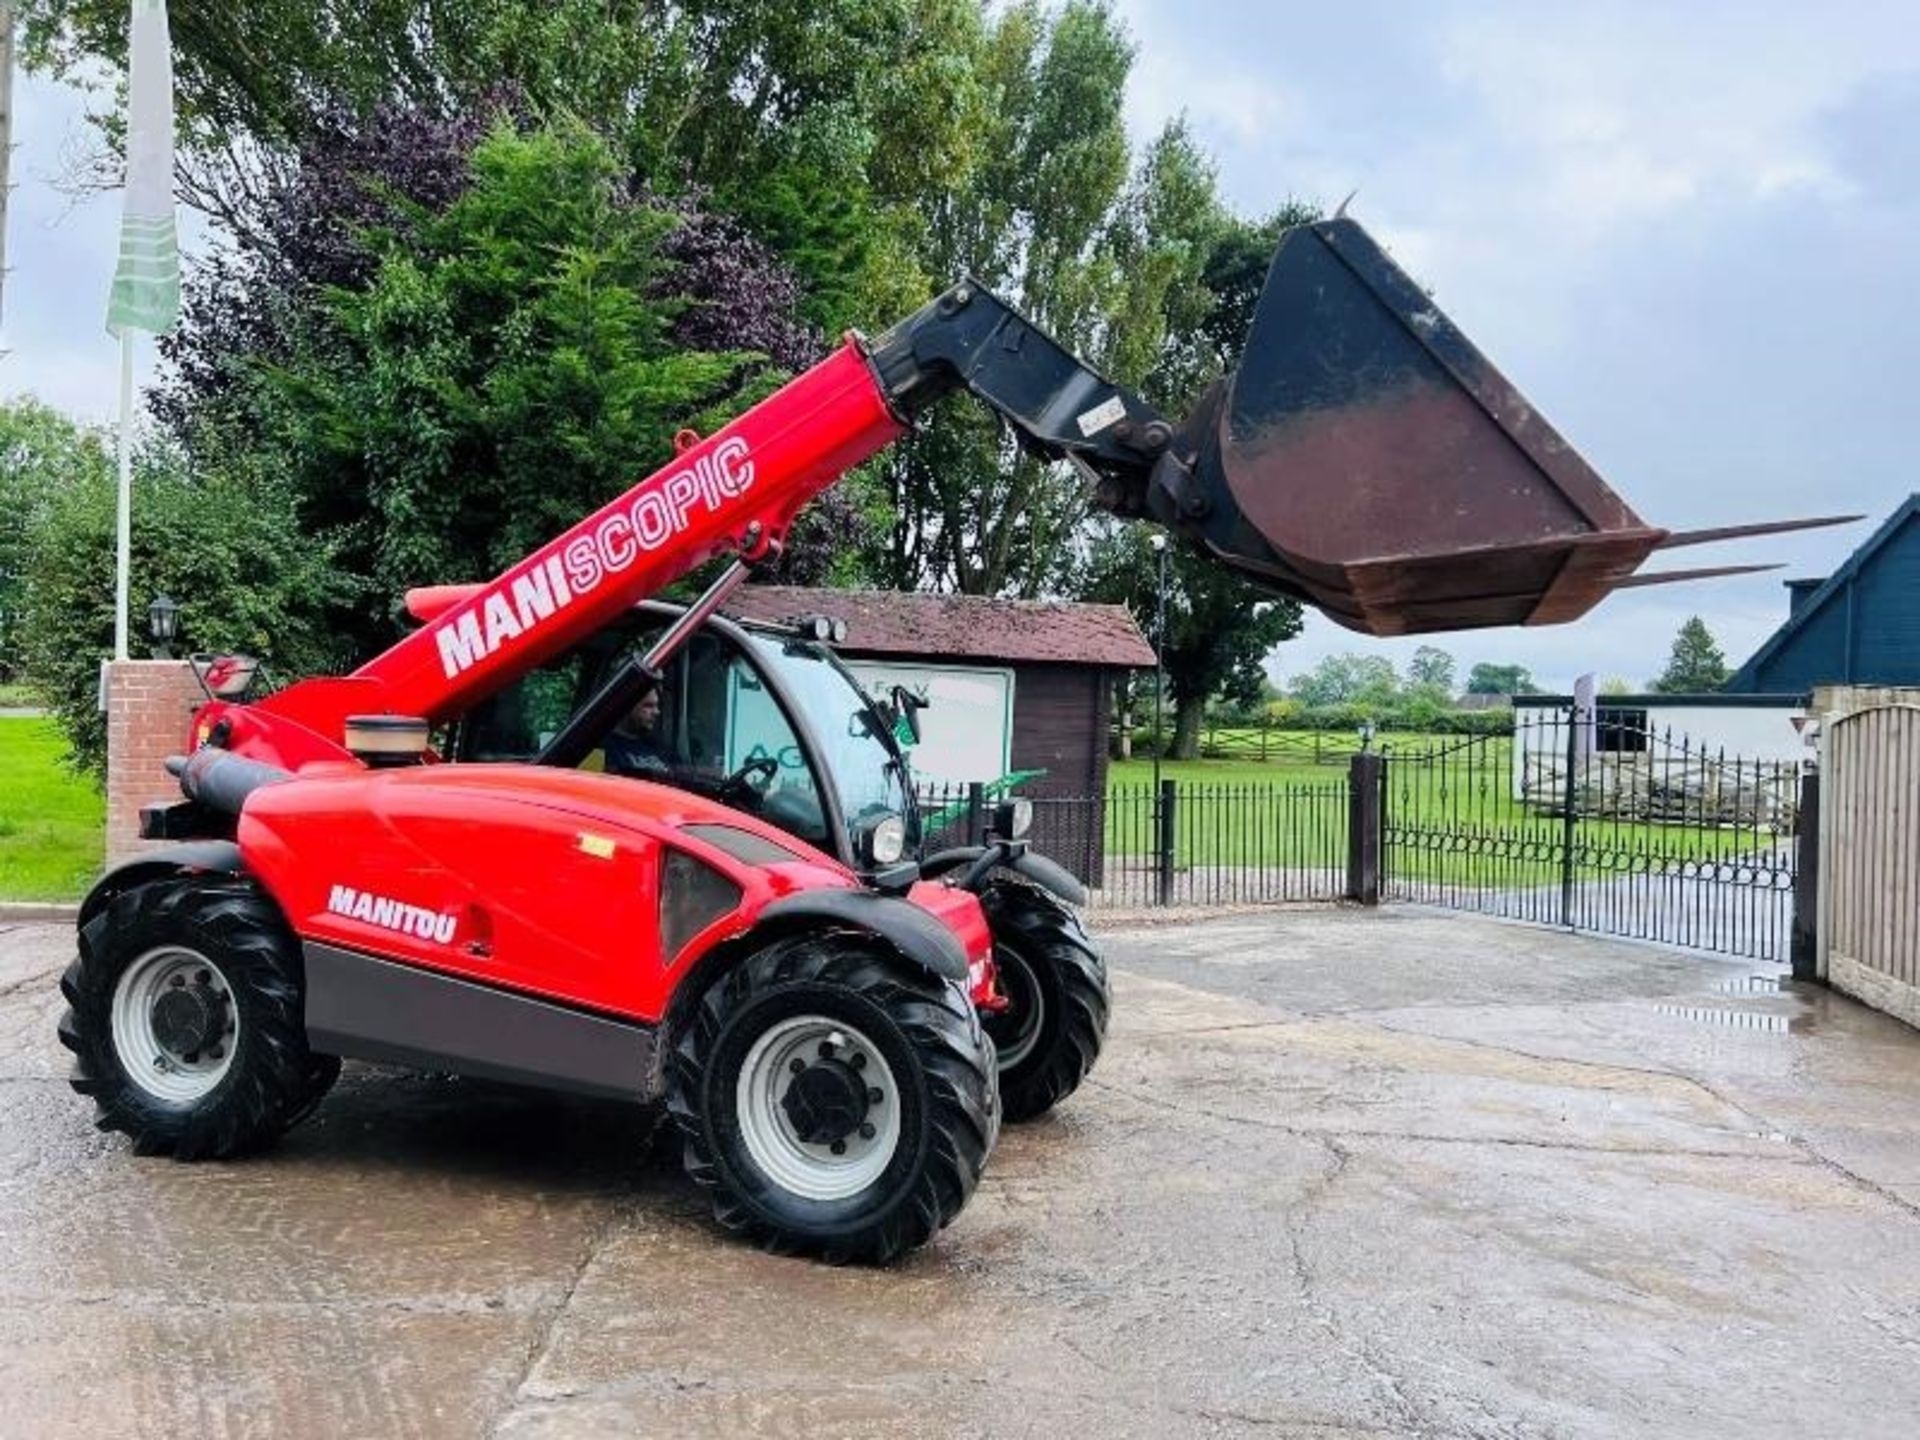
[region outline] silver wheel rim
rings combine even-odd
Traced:
[[[1022,979],[1022,989],[1032,1000],[1016,1018],[1019,1027],[1003,1041],[995,1037],[997,1068],[1003,1072],[1026,1060],[1038,1045],[1046,1014],[1045,995],[1032,968],[1024,958],[1008,946],[996,946],[994,954],[995,964],[1003,972],[1017,969]]]
[[[806,1013],[776,1022],[754,1042],[741,1067],[736,1085],[736,1107],[740,1135],[750,1158],[772,1183],[792,1194],[813,1201],[838,1201],[857,1195],[878,1180],[893,1159],[900,1137],[900,1092],[891,1068],[873,1042],[858,1029],[824,1016]],[[868,1086],[867,1134],[857,1131],[846,1136],[837,1155],[830,1145],[804,1142],[782,1103],[800,1065],[802,1070],[824,1056],[855,1066]]]
[[[177,946],[162,946],[144,953],[127,966],[116,985],[111,1003],[110,1024],[112,1043],[121,1064],[134,1084],[151,1096],[174,1105],[191,1105],[216,1089],[231,1068],[238,1035],[230,984],[217,966],[197,951]],[[224,999],[226,1023],[222,1034],[205,1049],[180,1055],[162,1043],[153,1018],[156,1005],[168,990],[200,985]]]

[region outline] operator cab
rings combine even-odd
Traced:
[[[745,810],[859,870],[873,870],[918,849],[920,835],[907,761],[888,720],[828,647],[800,629],[740,624],[714,616],[667,662],[659,689],[607,724],[578,768],[676,786]],[[461,762],[532,762],[626,659],[642,654],[678,614],[679,608],[649,601],[573,650],[481,702],[454,727],[447,753]],[[899,837],[874,852],[876,830],[891,818]]]

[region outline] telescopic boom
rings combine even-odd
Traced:
[[[686,436],[672,462],[486,584],[411,592],[408,606],[425,624],[347,677],[306,681],[252,706],[309,731],[316,746],[277,747],[323,755],[338,745],[348,714],[386,713],[446,722],[720,553],[757,561],[776,552],[799,510],[847,471],[909,432],[915,417],[957,389],[970,392],[998,413],[1029,452],[1074,464],[1112,514],[1155,519],[1218,563],[1266,588],[1308,601],[1349,627],[1376,635],[1574,619],[1625,582],[1655,548],[1856,518],[1791,521],[1682,536],[1643,523],[1352,220],[1336,219],[1283,234],[1240,363],[1178,424],[1092,370],[1004,301],[965,280],[874,341],[857,337],[710,437]]]

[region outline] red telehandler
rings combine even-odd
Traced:
[[[925,854],[899,727],[915,726],[911,696],[872,702],[832,658],[825,621],[752,629],[719,617],[729,590],[778,551],[795,513],[844,472],[910,431],[916,414],[958,389],[990,405],[1032,453],[1073,465],[1110,513],[1153,520],[1226,567],[1372,635],[1573,619],[1623,583],[1654,548],[1735,532],[1678,536],[1642,523],[1351,220],[1290,230],[1280,242],[1241,364],[1179,424],[1102,378],[988,291],[963,281],[877,340],[858,337],[711,437],[684,436],[670,464],[486,584],[411,592],[418,628],[358,670],[246,700],[246,664],[217,661],[176,773],[184,799],[147,808],[142,835],[175,841],[107,872],[84,902],[59,1033],[101,1126],[183,1159],[233,1156],[268,1143],[316,1107],[348,1056],[666,1105],[722,1223],[772,1245],[841,1260],[885,1260],[924,1242],[963,1208],[1006,1119],[1035,1116],[1072,1092],[1099,1056],[1111,1005],[1105,966],[1076,917],[1080,883],[1027,846],[1025,802],[1001,804],[985,844]],[[668,762],[642,777],[614,772],[616,738],[635,713],[653,716]],[[649,600],[695,567],[725,555],[734,560],[691,607]]]

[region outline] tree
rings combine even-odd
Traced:
[[[1259,593],[1201,556],[1180,550],[1167,555],[1166,633],[1160,652],[1174,713],[1173,756],[1187,760],[1196,757],[1207,702],[1219,695],[1246,709],[1258,704],[1267,690],[1263,662],[1274,646],[1299,634],[1302,618],[1298,602]],[[1126,604],[1145,633],[1156,641],[1158,557],[1145,530],[1109,528],[1096,543],[1082,592],[1088,599]]]
[[[1132,48],[1103,0],[1027,1],[990,9],[976,0],[826,0],[800,7],[759,0],[610,0],[373,1],[348,13],[336,1],[212,0],[175,22],[184,197],[220,218],[244,248],[274,244],[274,202],[318,154],[364,137],[377,117],[412,116],[429,125],[456,123],[506,96],[527,126],[578,115],[650,191],[736,218],[786,259],[799,280],[796,313],[825,333],[887,324],[963,271],[980,276],[1117,379],[1139,385],[1182,352],[1165,339],[1172,320],[1204,309],[1201,265],[1241,266],[1256,293],[1271,244],[1254,244],[1251,261],[1212,242],[1226,222],[1206,162],[1181,126],[1170,127],[1132,173],[1122,105]],[[863,553],[875,576],[899,586],[1032,595],[1067,588],[1076,568],[1089,503],[1083,484],[1062,469],[1023,456],[993,418],[958,404],[932,417],[917,438],[854,477],[839,534],[871,514],[885,530]],[[81,76],[112,72],[123,58],[124,13],[110,0],[25,0],[31,63]]]
[[[1118,23],[1103,5],[1073,0],[1051,15],[1037,0],[1025,0],[994,17],[984,41],[978,72],[992,103],[981,107],[974,147],[978,162],[954,183],[924,193],[918,265],[928,285],[969,273],[1009,299],[1070,348],[1100,361],[1112,343],[1111,318],[1123,289],[1112,238],[1127,191],[1129,154],[1121,103],[1132,54]],[[1072,544],[1089,513],[1084,484],[1067,471],[1021,453],[1003,426],[980,406],[950,405],[930,416],[917,435],[881,459],[874,473],[890,523],[871,560],[877,574],[896,589],[940,588],[975,594],[1039,595],[1066,583]]]
[[[1295,676],[1289,685],[1289,693],[1307,707],[1358,706],[1380,711],[1390,708],[1401,698],[1400,681],[1390,660],[1383,656],[1342,653],[1324,657],[1313,669]]]
[[[817,352],[817,339],[796,322],[794,277],[731,220],[642,187],[604,141],[574,122],[538,126],[500,110],[447,122],[415,114],[383,114],[364,130],[309,148],[293,177],[267,194],[257,244],[208,268],[194,281],[159,407],[204,470],[272,479],[296,498],[302,523],[335,546],[340,565],[369,581],[375,604],[353,604],[332,622],[362,654],[392,639],[392,602],[408,585],[490,576],[667,460],[678,428],[712,431]],[[783,579],[818,581],[858,551],[857,517],[845,503],[821,508],[825,530],[797,527]]]
[[[30,399],[0,404],[0,681],[14,680],[21,672],[26,571],[48,510],[66,490],[109,473],[111,462],[103,437],[39,403]]]
[[[1474,664],[1469,674],[1466,690],[1468,694],[1501,695],[1509,696],[1540,693],[1528,669],[1518,664],[1499,665],[1486,662]]]
[[[1427,693],[1431,698],[1443,701],[1451,700],[1455,686],[1456,662],[1450,653],[1433,646],[1423,645],[1417,649],[1409,666],[1409,684],[1414,688]]]
[[[1702,620],[1696,615],[1684,622],[1674,641],[1668,662],[1661,675],[1650,683],[1650,691],[1662,694],[1716,692],[1728,679],[1730,672],[1723,653]]]
[[[890,318],[897,307],[872,305],[878,294],[903,288],[924,299],[915,264],[923,198],[951,189],[972,167],[987,94],[977,74],[984,25],[979,0],[818,0],[803,7],[762,0],[540,0],[364,0],[206,0],[173,9],[172,26],[182,198],[250,243],[264,193],[282,183],[302,153],[385,112],[451,119],[508,92],[535,118],[576,117],[601,134],[636,172],[664,192],[695,184],[790,260],[805,282],[804,315],[827,333]],[[125,70],[125,0],[18,0],[27,66],[101,88]],[[95,115],[107,157],[121,139],[114,105]],[[101,165],[101,183],[118,184],[116,167]]]
[[[163,590],[180,603],[178,645],[184,650],[235,650],[264,659],[281,680],[333,668],[345,658],[323,617],[341,603],[346,588],[326,544],[301,531],[290,496],[275,487],[192,476],[177,449],[149,444],[135,458],[130,589],[137,608]],[[99,664],[113,650],[116,475],[103,454],[50,496],[24,570],[22,653],[27,680],[47,701],[79,768],[100,775],[105,766],[105,719],[98,706]]]
[[[1313,217],[1306,207],[1291,207],[1261,223],[1229,216],[1218,200],[1212,169],[1182,125],[1166,129],[1147,150],[1112,238],[1117,265],[1114,318],[1107,327],[1109,369],[1118,379],[1136,381],[1147,399],[1176,416],[1239,359],[1280,227]],[[1264,662],[1274,646],[1298,634],[1303,620],[1299,602],[1276,597],[1220,569],[1207,557],[1177,545],[1169,554],[1168,635],[1162,651],[1175,711],[1174,755],[1193,759],[1207,702],[1219,694],[1249,707],[1266,693]],[[1127,603],[1146,633],[1154,633],[1157,566],[1149,541],[1139,528],[1097,521],[1080,591],[1086,598]]]
[[[477,0],[202,0],[173,7],[170,21],[180,152],[176,175],[183,198],[245,238],[262,190],[284,177],[286,164],[302,148],[387,106],[452,116],[505,85],[523,93],[542,114],[565,111],[602,121],[630,116],[650,101],[670,105],[685,95],[693,21],[683,6],[657,6],[642,0]],[[27,67],[99,88],[125,72],[127,7],[116,0],[17,0],[23,23],[22,53]],[[116,105],[95,114],[108,155],[122,140]]]

